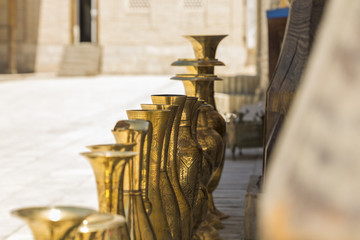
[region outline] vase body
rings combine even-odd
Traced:
[[[212,193],[217,187],[220,181],[224,165],[225,159],[225,144],[226,124],[224,119],[214,108],[207,111],[207,125],[212,129],[219,133],[222,139],[222,154],[221,161],[217,167],[212,169],[211,180],[205,185],[208,187],[209,197],[209,207],[211,211],[217,216],[222,219],[226,218],[229,216],[216,209],[213,200]],[[198,81],[183,81],[185,92],[191,96],[195,96],[206,102],[214,102],[214,96],[210,94],[214,92],[210,90],[211,83],[214,81],[200,80]],[[199,68],[193,68],[199,71],[211,71],[206,68],[197,67]],[[206,168],[205,166],[203,178],[206,178]],[[207,156],[206,152],[204,155]]]
[[[124,194],[123,198],[124,200],[126,221],[129,228],[130,240],[141,239],[152,240],[156,238],[152,227],[149,220],[144,202],[148,201],[148,211],[150,211],[151,206],[147,196],[147,184],[148,166],[145,159],[148,159],[147,148],[145,149],[144,144],[146,136],[151,135],[151,122],[144,120],[121,120],[116,125],[113,131],[112,131],[117,142],[119,143],[123,142],[128,143],[134,142],[135,144],[134,151],[140,153],[132,159],[128,164],[127,175],[123,175],[127,177],[128,186],[124,186]]]
[[[168,110],[170,111],[170,115],[168,120],[168,124],[166,129],[163,144],[161,157],[160,172],[160,191],[162,203],[164,208],[167,220],[170,230],[172,236],[174,240],[181,240],[182,238],[181,216],[178,202],[167,171],[169,146],[171,138],[171,134],[174,121],[178,108],[178,106],[165,104],[141,104],[142,109],[147,110],[158,110],[156,109]]]
[[[191,207],[187,200],[183,191],[180,185],[179,178],[177,159],[177,150],[179,130],[179,126],[183,109],[185,104],[186,99],[186,95],[152,95],[151,97],[154,104],[165,104],[174,105],[178,106],[171,132],[170,141],[168,149],[167,166],[167,171],[170,181],[175,193],[178,202],[181,218],[182,239],[185,240],[190,239],[191,235],[192,223],[192,212]]]
[[[129,240],[129,235],[123,233],[128,231],[127,230],[126,222],[123,216],[108,214],[100,213],[96,213],[87,217],[78,228],[78,232],[76,236],[75,240]]]
[[[74,240],[79,226],[86,217],[96,212],[92,209],[76,207],[59,206],[57,207],[42,207],[24,208],[11,211],[11,214],[20,218],[26,222],[30,228],[33,234],[35,240]]]
[[[188,97],[185,103],[184,109],[181,118],[179,130],[179,134],[177,152],[178,168],[180,184],[183,191],[185,195],[187,200],[192,208],[194,207],[199,188],[200,180],[201,166],[202,156],[202,152],[194,138],[191,132],[191,115],[193,111],[194,104],[196,103],[197,99],[193,97]]]
[[[148,191],[148,196],[150,201],[152,205],[152,210],[149,218],[155,233],[157,239],[159,240],[172,239],[170,229],[167,220],[164,207],[162,203],[161,197],[160,184],[160,170],[163,142],[168,122],[171,112],[168,110],[127,110],[127,115],[130,120],[134,120],[138,119],[150,121],[153,127],[153,133],[151,139],[151,145],[150,150],[148,184],[149,182]],[[146,139],[144,145],[147,145],[148,141]]]

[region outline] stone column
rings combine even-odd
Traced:
[[[16,4],[16,0],[8,0],[9,12],[9,25],[8,29],[9,33],[8,48],[8,57],[9,61],[8,70],[9,73],[13,74],[17,73],[16,52]]]

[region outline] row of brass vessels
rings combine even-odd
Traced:
[[[186,95],[151,95],[153,104],[141,104],[141,110],[127,110],[128,120],[119,120],[112,131],[116,144],[105,144],[88,146],[90,151],[80,153],[89,160],[95,175],[98,195],[99,211],[85,208],[65,206],[30,208],[19,209],[12,211],[13,214],[25,220],[29,225],[36,240],[118,240],[123,239],[140,240],[185,240],[220,239],[215,228],[223,228],[220,220],[229,217],[215,208],[212,195],[219,182],[224,164],[224,152],[225,122],[221,115],[216,111],[214,97],[214,81],[219,79],[214,73],[214,66],[225,65],[214,57],[218,44],[226,35],[214,36],[186,36],[193,45],[196,59],[180,59],[171,65],[178,66],[186,66],[190,73],[177,75],[171,79],[183,81]]]

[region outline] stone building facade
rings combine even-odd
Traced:
[[[255,51],[247,45],[246,31],[250,31],[245,19],[249,19],[246,4],[254,0],[60,0],[0,0],[0,73],[8,72],[10,59],[16,59],[16,68],[18,72],[59,72],[63,64],[74,59],[74,55],[67,61],[66,50],[69,46],[73,47],[70,51],[75,52],[77,46],[85,45],[99,49],[99,60],[95,56],[93,61],[98,61],[99,72],[107,74],[159,74],[180,73],[186,70],[170,67],[171,62],[179,58],[188,58],[194,56],[191,45],[182,35],[193,34],[230,34],[220,45],[216,56],[228,66],[217,68],[217,73],[225,75],[236,75],[254,68]],[[10,13],[11,3],[16,11]],[[11,27],[11,19],[16,22]],[[79,59],[84,58],[79,51]]]

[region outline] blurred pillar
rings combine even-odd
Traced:
[[[8,57],[9,61],[8,70],[9,73],[13,74],[17,73],[16,52],[16,0],[9,0],[8,4],[9,8],[9,22],[8,29],[9,33],[8,52]]]

